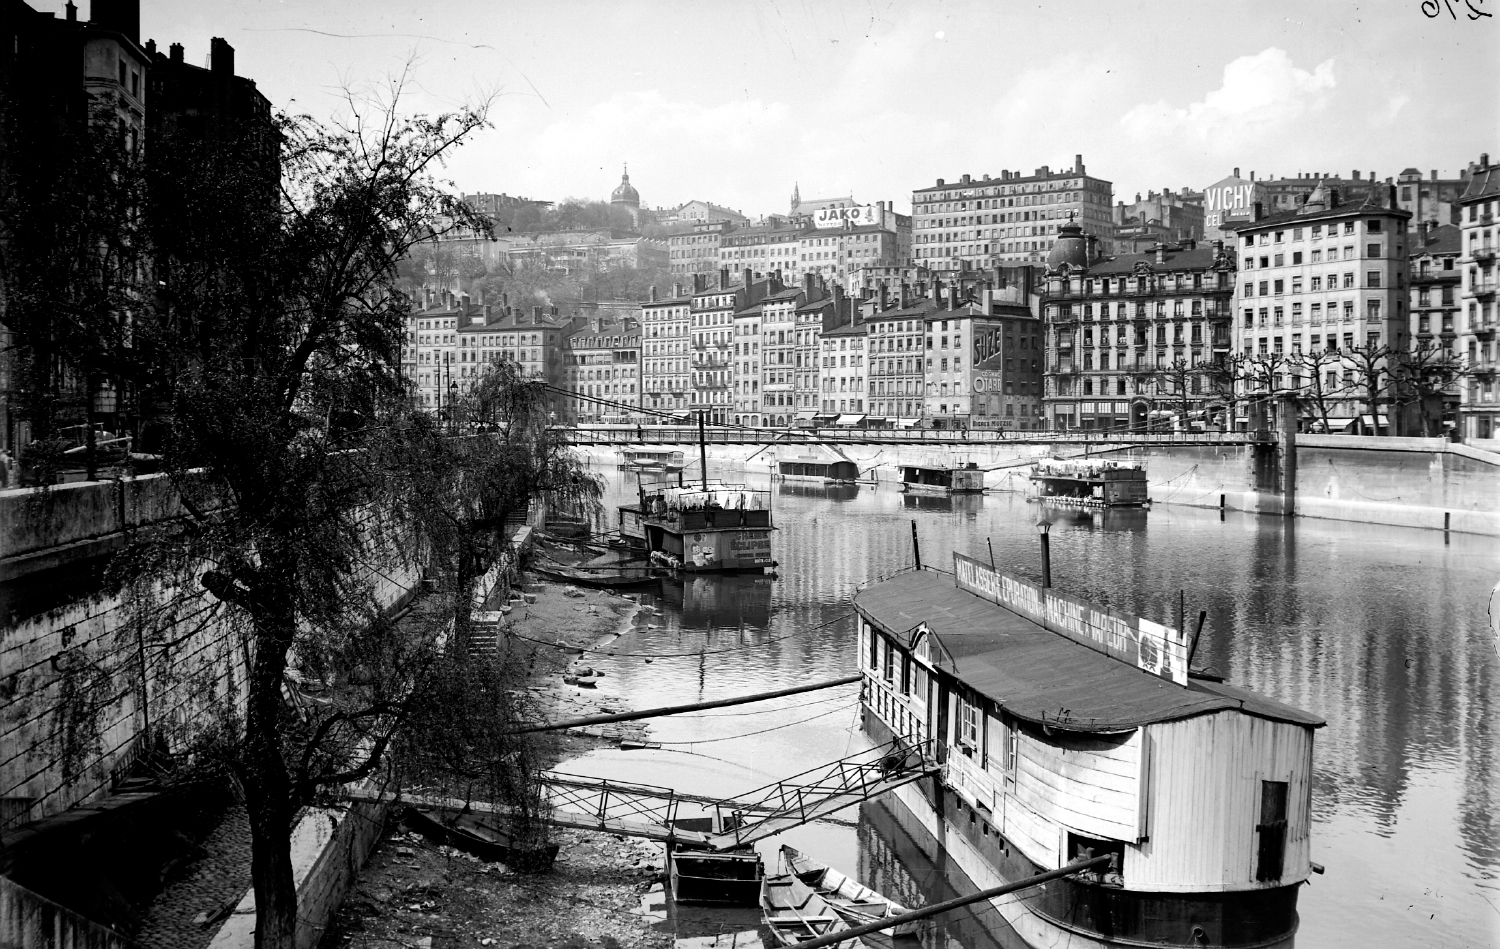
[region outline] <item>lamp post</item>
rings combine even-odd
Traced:
[[[1039,535],[1041,550],[1042,568],[1042,588],[1051,588],[1050,555],[1050,532],[1051,522],[1043,518],[1035,525]]]
[[[448,413],[450,433],[457,433],[456,403],[459,389],[459,385],[457,381],[451,381],[448,387]]]

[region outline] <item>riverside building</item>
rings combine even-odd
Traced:
[[[604,406],[598,402],[570,399],[565,403],[568,423],[603,421],[607,417],[629,416],[631,410],[641,404],[640,354],[641,326],[635,318],[619,320],[593,319],[563,335],[562,384],[570,392],[616,404]]]
[[[1236,298],[1238,354],[1248,370],[1239,380],[1240,389],[1251,396],[1293,391],[1321,403],[1312,410],[1333,429],[1374,433],[1387,424],[1361,387],[1362,365],[1407,347],[1407,225],[1411,214],[1395,206],[1390,185],[1368,190],[1363,200],[1346,203],[1337,187],[1318,186],[1297,209],[1266,216],[1257,212],[1236,234],[1240,282]]]
[[[1081,154],[1071,169],[1055,171],[1045,165],[1030,176],[1008,171],[993,179],[986,175],[976,181],[966,174],[954,183],[939,178],[934,186],[913,191],[912,263],[936,271],[982,268],[998,263],[1044,263],[1063,223],[1072,220],[1097,240],[1108,241],[1114,232],[1112,183],[1087,175]]]
[[[1207,245],[1192,241],[1160,245],[1150,253],[1101,258],[1092,255],[1083,229],[1067,224],[1049,258],[1043,307],[1046,337],[1045,414],[1050,427],[1059,430],[1145,430],[1151,418],[1183,429],[1195,420],[1224,422],[1222,402],[1213,391],[1217,365],[1230,355],[1231,308],[1235,271],[1234,251],[1219,240]]]
[[[691,405],[692,389],[690,338],[689,333],[692,295],[684,292],[682,284],[674,284],[671,296],[660,300],[655,287],[651,288],[649,299],[641,308],[641,407],[659,411],[674,411],[686,414]],[[695,276],[695,280],[701,282],[701,276]]]
[[[1487,154],[1482,154],[1477,165],[1472,166],[1468,185],[1460,201],[1460,226],[1462,233],[1462,281],[1463,323],[1458,344],[1471,374],[1462,388],[1458,423],[1461,435],[1469,439],[1492,439],[1500,436],[1500,390],[1497,386],[1497,372],[1500,368],[1500,347],[1495,338],[1500,315],[1497,311],[1496,292],[1500,285],[1495,258],[1497,242],[1496,214],[1500,209],[1500,168],[1490,165]]]

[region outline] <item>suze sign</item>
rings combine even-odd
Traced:
[[[958,587],[993,602],[1033,621],[1047,629],[1148,672],[1181,685],[1187,685],[1187,643],[1183,632],[1139,617],[1130,617],[1036,585],[954,552],[954,570]]]

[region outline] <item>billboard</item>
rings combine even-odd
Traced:
[[[1187,685],[1187,638],[1181,631],[1138,617],[1128,616],[1052,590],[1026,580],[996,570],[988,565],[954,552],[955,579],[959,588],[1002,606],[1052,631],[1105,654],[1180,685]]]
[[[876,225],[881,223],[879,209],[873,205],[861,205],[850,207],[837,207],[823,208],[814,212],[814,224],[817,229],[841,228],[847,225],[852,226]]]
[[[1230,176],[1206,188],[1204,192],[1205,230],[1205,239],[1222,239],[1227,231],[1236,231],[1235,225],[1252,220],[1254,203],[1266,201],[1264,190],[1258,183],[1234,176]]]

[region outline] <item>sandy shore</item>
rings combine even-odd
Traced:
[[[663,847],[655,842],[558,828],[559,855],[552,874],[518,875],[502,864],[487,864],[394,826],[388,830],[347,898],[322,946],[376,949],[494,946],[508,949],[666,947],[674,943],[657,912],[664,857]],[[531,667],[529,691],[548,721],[627,710],[593,690],[564,684],[561,677],[575,668],[576,647],[596,646],[628,628],[638,609],[634,599],[606,592],[533,581],[523,587],[536,598],[516,603],[507,618],[505,643]],[[558,763],[619,738],[644,738],[645,726],[634,724],[599,733],[607,738],[569,733],[549,736],[548,760]]]

